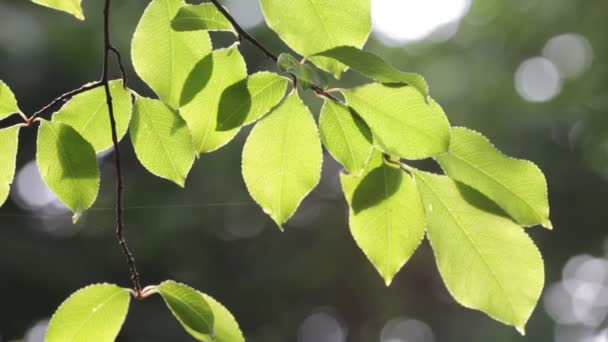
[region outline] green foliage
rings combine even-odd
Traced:
[[[279,71],[289,73],[297,78],[297,81],[300,88],[305,90],[309,88],[313,85],[317,85],[325,88],[329,84],[330,76],[326,75],[323,71],[304,61],[300,63],[295,57],[287,53],[283,53],[279,55],[277,62],[277,67]]]
[[[186,285],[177,283],[173,281],[166,281],[155,287],[164,300],[167,306],[186,331],[198,340],[203,341],[210,341],[214,335],[214,317],[212,309],[202,295],[202,294]]]
[[[2,156],[2,162],[0,162],[0,207],[6,200],[10,191],[10,185],[12,182],[15,172],[18,142],[19,127],[12,127],[4,129],[0,129],[0,156]]]
[[[82,93],[74,97],[56,113],[52,117],[52,122],[60,122],[68,125],[75,129],[80,135],[92,145],[96,152],[101,152],[111,147],[113,143],[110,134],[111,130],[105,92],[102,86]],[[110,87],[113,100],[114,115],[116,120],[116,127],[119,141],[126,133],[128,128],[132,110],[131,97],[131,92],[123,87],[122,81],[110,81]]]
[[[185,184],[186,177],[193,164],[195,157],[191,135],[184,120],[179,115],[179,114],[161,101],[137,96],[135,103],[130,130],[131,140],[137,157],[146,169],[157,176],[170,180],[183,188]]]
[[[309,56],[339,46],[349,45],[361,48],[368,38],[371,28],[370,0],[337,0],[322,2],[311,0],[296,0],[292,1],[276,0],[259,0],[267,23],[279,36],[286,43],[297,52],[305,56]],[[311,60],[320,67],[330,72],[339,78],[345,66],[333,60],[322,57],[313,57]]]
[[[521,225],[530,226],[541,224],[548,228],[552,227],[549,217],[549,210],[546,181],[544,176],[538,167],[529,161],[513,159],[505,156],[501,153],[482,135],[474,131],[463,128],[453,128],[449,153],[437,157],[438,161],[449,176],[478,190],[494,201]]]
[[[171,23],[173,29],[177,31],[193,31],[197,30],[220,31],[232,31],[233,29],[232,24],[219,12],[215,6],[209,3],[205,3],[197,5],[187,5],[180,8],[177,14]]]
[[[68,13],[80,20],[85,20],[81,4],[81,0],[30,0],[33,2],[40,5],[51,8]]]
[[[9,87],[2,81],[0,79],[0,120],[5,118],[12,114],[20,112],[17,102],[13,93]]]
[[[208,34],[204,31],[182,32],[174,31],[171,27],[171,22],[180,9],[185,3],[181,0],[152,0],[146,9],[139,22],[133,37],[131,51],[134,69],[137,73],[156,93],[160,99],[176,110],[179,106],[183,88],[187,78],[195,65],[211,52],[211,42]]]
[[[212,309],[214,316],[214,342],[245,342],[245,338],[244,338],[240,328],[233,315],[220,303],[208,295],[200,293]]]
[[[111,342],[115,340],[126,318],[130,300],[129,290],[110,284],[98,284],[86,287],[72,294],[57,310],[50,321],[45,340],[47,342],[63,342],[67,341],[78,342]]]
[[[375,146],[386,153],[408,159],[424,159],[447,151],[450,140],[450,133],[449,124],[441,107],[431,99],[428,106],[423,95],[414,88],[409,86],[398,86],[378,84],[370,84],[349,90],[343,91],[348,103],[363,119],[371,129],[374,139]]]
[[[37,140],[37,153],[36,160],[43,180],[64,204],[73,211],[76,219],[86,210],[91,207],[96,200],[99,188],[100,178],[95,152],[92,146],[73,128],[65,124],[41,120]]]
[[[311,113],[295,91],[272,112],[255,125],[245,144],[243,151],[242,169],[245,182],[252,197],[277,224],[282,229],[283,224],[292,216],[303,199],[319,182],[321,173],[322,159],[321,145],[318,130]]]
[[[467,307],[480,310],[500,321],[515,326],[523,335],[525,324],[530,316],[542,291],[544,280],[544,268],[542,258],[537,248],[521,227],[503,215],[498,207],[486,197],[464,185],[458,184],[446,177],[415,171],[416,182],[422,196],[427,216],[427,231],[441,275],[450,293],[458,302]]]

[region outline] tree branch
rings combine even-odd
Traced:
[[[118,58],[120,67],[123,74],[123,81],[125,76],[124,69],[120,60],[120,54],[111,44],[109,31],[110,9],[110,4],[111,0],[105,0],[104,15],[104,55],[102,76],[100,83],[104,86],[111,127],[112,138],[115,155],[116,179],[116,237],[129,266],[133,288],[136,298],[141,298],[142,294],[142,289],[139,274],[136,267],[135,260],[128,247],[124,234],[125,229],[123,218],[123,179],[120,152],[118,144],[118,140],[111,93],[108,81],[108,76],[109,52],[114,52]]]

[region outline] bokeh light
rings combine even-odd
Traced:
[[[549,59],[542,57],[534,57],[522,62],[515,74],[515,86],[517,91],[521,97],[530,102],[545,102],[551,100],[561,92],[562,84],[558,69]]]
[[[400,317],[388,321],[381,331],[380,342],[434,342],[434,336],[430,327],[425,323],[421,321]]]
[[[324,308],[320,308],[308,316],[301,325],[298,332],[298,342],[345,342],[347,339],[347,333],[346,329],[339,319],[329,312],[334,311]]]
[[[557,67],[562,78],[573,78],[579,76],[588,69],[592,62],[593,58],[593,50],[588,40],[584,37],[578,34],[568,33],[551,38],[546,44],[543,50],[543,56],[552,61]]]

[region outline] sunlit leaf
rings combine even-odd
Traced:
[[[98,284],[86,287],[77,291],[61,304],[53,316],[49,324],[45,340],[47,342],[114,342],[126,318],[129,306],[130,297],[129,290],[110,284]]]
[[[361,48],[366,41],[371,29],[371,0],[336,0],[320,2],[316,0],[260,0],[264,16],[268,24],[289,46],[302,55],[307,56],[339,46],[347,45]],[[313,57],[311,61],[338,77],[345,68],[342,64],[324,57]]]
[[[342,187],[349,206],[349,223],[352,235],[357,243],[382,277],[388,287],[391,283],[393,278],[415,251],[423,239],[425,230],[425,216],[420,196],[412,177],[398,168],[384,164],[379,153],[375,153],[374,157],[363,176],[359,177],[352,175],[341,175]]]
[[[73,128],[94,147],[96,152],[100,152],[107,149],[113,145],[112,139],[110,122],[106,100],[105,91],[103,87],[98,87],[77,95],[68,102],[56,113],[52,116],[52,121],[67,124]],[[131,92],[123,87],[122,81],[117,80],[109,82],[113,106],[117,132],[119,140],[123,138],[127,131],[132,111],[131,96]]]
[[[299,88],[306,90],[313,85],[316,85],[325,88],[329,83],[331,79],[331,75],[317,68],[313,65],[307,62],[301,63],[293,56],[287,53],[281,53],[278,58],[277,63],[277,67],[279,71],[289,73],[297,78]]]
[[[211,340],[214,335],[214,316],[211,308],[201,293],[186,285],[177,283],[173,281],[166,281],[157,286],[158,291],[175,317],[189,334],[201,341]]]
[[[181,31],[207,30],[214,31],[232,31],[233,29],[232,25],[212,3],[204,3],[197,5],[186,5],[180,9],[171,24],[174,30]]]
[[[61,201],[77,215],[82,213],[93,205],[97,197],[99,188],[100,178],[95,152],[92,146],[75,130],[70,126],[60,123],[41,120],[37,140],[37,163],[42,178],[48,186],[57,196]]]
[[[133,65],[137,73],[156,93],[163,101],[175,109],[179,107],[182,92],[186,79],[196,64],[205,56],[211,52],[211,43],[207,31],[179,32],[172,29],[171,22],[178,12],[186,3],[182,0],[152,0],[146,9],[138,24],[132,40],[132,53]]]
[[[234,317],[223,305],[207,294],[201,293],[204,298],[212,309],[214,317],[214,340],[211,342],[245,342],[245,340],[239,326]]]
[[[268,72],[259,72],[226,88],[221,97],[218,110],[217,131],[225,131],[247,125],[257,120],[267,113],[275,106],[276,106],[285,95],[289,80],[274,73]]]
[[[80,20],[85,20],[81,4],[81,0],[32,0],[34,3],[57,10],[65,12],[70,14]]]
[[[364,51],[352,46],[340,46],[323,52],[317,53],[316,56],[322,56],[334,59],[346,65],[354,70],[363,74],[377,81],[384,83],[398,83],[407,84],[419,90],[424,96],[428,96],[428,85],[422,76],[418,74],[399,71],[391,66],[380,57],[370,52]]]
[[[345,167],[347,171],[358,176],[364,169],[370,157],[373,150],[371,133],[366,124],[347,107],[343,105],[330,100],[325,100],[320,116],[319,122],[321,137],[324,145],[332,156]]]
[[[516,327],[523,335],[525,325],[537,303],[544,285],[544,268],[541,255],[532,241],[520,226],[501,214],[501,210],[489,199],[466,185],[458,185],[447,177],[416,171],[415,176],[426,209],[428,237],[432,246],[440,273],[451,295],[461,304],[469,308],[480,310],[497,320]]]
[[[375,145],[386,153],[408,159],[422,159],[442,153],[447,151],[450,140],[450,131],[448,121],[441,107],[431,98],[428,104],[423,95],[417,90],[410,86],[394,86],[375,83],[343,91],[348,103],[364,120],[372,131]]]
[[[8,127],[10,128],[0,129],[0,154],[1,158],[0,167],[0,206],[2,206],[8,197],[10,190],[10,184],[12,183],[15,173],[16,162],[18,143],[19,131],[19,127]]]
[[[449,176],[478,190],[494,201],[520,224],[527,226],[541,224],[548,228],[552,227],[549,217],[549,209],[546,180],[541,170],[532,162],[510,158],[504,155],[495,148],[488,139],[479,133],[465,128],[453,128],[449,153],[438,156],[437,159],[445,171]]]
[[[282,229],[283,224],[292,216],[305,196],[310,193],[320,180],[322,157],[321,145],[318,131],[312,115],[294,91],[282,104],[256,124],[245,144],[243,152],[242,170],[245,182],[252,197],[277,224]]]
[[[192,95],[183,94],[181,113],[191,131],[196,152],[200,153],[211,152],[225,145],[238,133],[239,127],[229,130],[218,130],[218,113],[222,96],[225,90],[235,83],[247,77],[247,71],[245,62],[237,47],[236,45],[230,48],[217,50],[203,59],[193,70],[203,69],[207,71],[203,73],[193,72],[186,82],[186,88]],[[236,101],[247,101],[246,97]],[[206,67],[203,65],[211,65]]]
[[[5,118],[12,114],[20,112],[17,102],[13,93],[9,87],[2,81],[0,79],[0,120]]]
[[[190,133],[185,122],[176,111],[160,101],[141,97],[136,98],[130,130],[131,140],[137,157],[146,169],[157,176],[170,180],[183,187],[188,173],[193,164],[195,156]]]

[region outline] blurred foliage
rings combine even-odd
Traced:
[[[401,315],[428,322],[438,341],[552,341],[553,323],[540,304],[529,324],[525,338],[479,313],[467,310],[453,303],[442,284],[428,246],[423,245],[388,289],[353,241],[346,223],[347,209],[339,189],[337,164],[326,157],[321,185],[306,199],[302,208],[281,234],[248,197],[240,173],[242,145],[248,130],[222,150],[201,157],[192,170],[184,190],[148,174],[136,160],[129,144],[124,142],[127,234],[146,285],[172,278],[189,284],[219,299],[235,314],[250,342],[296,341],[300,323],[319,307],[332,307],[348,329],[347,341],[376,341],[385,322]],[[475,0],[454,37],[444,42],[427,41],[391,48],[372,37],[366,48],[385,57],[402,70],[419,72],[427,78],[433,97],[442,105],[453,125],[464,125],[485,133],[505,153],[537,162],[548,177],[554,232],[535,230],[531,233],[545,256],[548,285],[559,279],[562,266],[571,256],[582,253],[603,254],[608,196],[608,83],[608,41],[605,37],[607,1],[529,0],[499,1]],[[47,319],[61,301],[84,284],[107,281],[129,286],[128,270],[114,238],[113,199],[114,175],[110,155],[102,162],[102,186],[99,201],[76,227],[71,227],[69,214],[56,215],[41,209],[28,212],[10,201],[0,210],[0,340],[20,339],[37,320]],[[0,4],[0,77],[14,90],[25,113],[34,112],[59,94],[99,77],[102,54],[101,1],[85,1],[85,23],[21,0],[3,0]],[[572,31],[587,38],[593,49],[593,63],[583,75],[566,81],[560,94],[550,102],[530,103],[521,98],[514,88],[514,73],[524,60],[539,55],[549,38]],[[188,337],[164,309],[159,297],[135,304],[118,341],[189,341]],[[131,35],[147,2],[117,1],[114,5],[113,40],[128,62]],[[18,169],[33,159],[35,130],[22,130]],[[289,52],[264,25],[250,31],[276,52]],[[248,45],[244,48],[250,72],[274,67]],[[127,64],[132,88],[144,94],[150,94]],[[343,82],[360,84],[364,79],[350,71]],[[309,93],[305,96],[316,114],[321,102]],[[226,34],[214,35],[216,47],[228,45]]]

